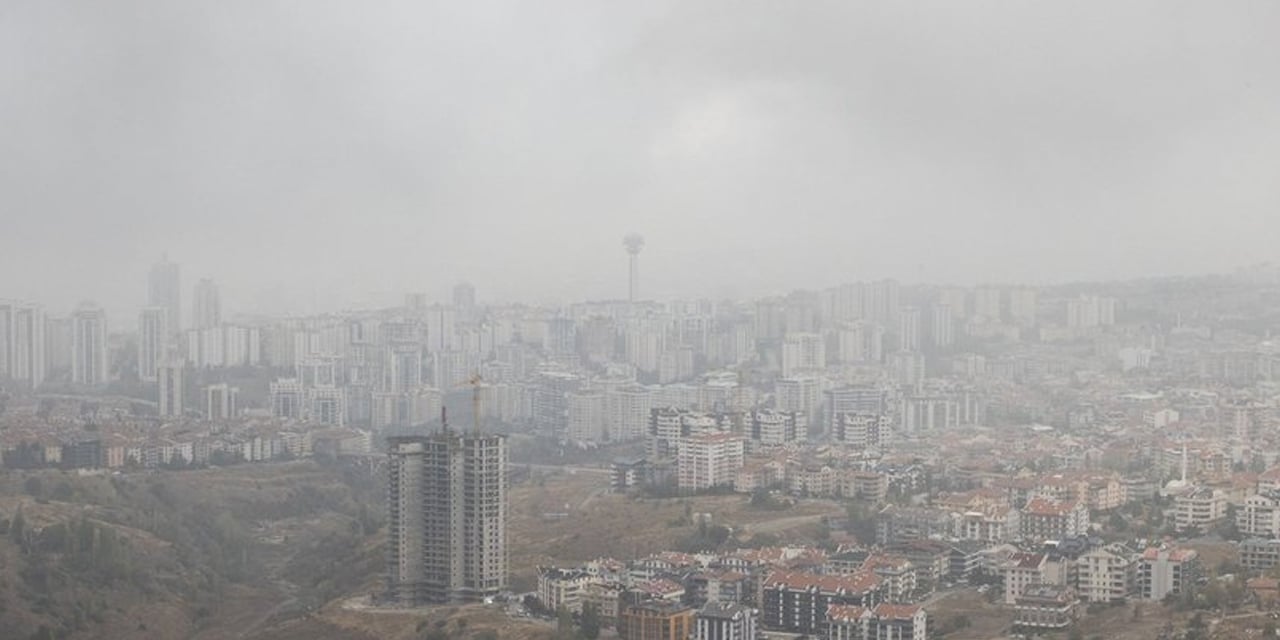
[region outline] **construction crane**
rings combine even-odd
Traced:
[[[480,435],[481,404],[480,389],[484,380],[479,373],[474,373],[467,381],[472,387],[473,428],[476,435]]]

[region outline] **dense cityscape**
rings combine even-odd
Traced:
[[[641,293],[641,237],[625,238],[629,270],[625,298],[546,307],[484,302],[476,288],[463,282],[445,302],[411,292],[400,307],[282,318],[253,318],[222,309],[215,280],[196,280],[186,303],[180,266],[166,258],[151,269],[134,331],[118,331],[102,309],[87,301],[64,316],[23,301],[0,303],[1,445],[5,472],[119,476],[192,473],[319,461],[362,470],[385,489],[370,534],[383,542],[377,581],[328,603],[346,611],[412,611],[447,605],[487,608],[556,636],[718,640],[799,636],[848,640],[1082,635],[1122,620],[1170,639],[1273,631],[1280,552],[1280,445],[1274,437],[1280,347],[1272,343],[1280,268],[1262,264],[1222,276],[1051,286],[938,287],[879,279],[753,300],[646,300]],[[537,513],[537,520],[572,524],[592,499],[683,505],[671,528],[690,533],[671,546],[626,555],[527,559],[513,530],[511,492],[575,476],[589,483],[585,504]],[[38,546],[58,522],[15,529],[15,520],[50,496],[33,494],[0,502],[13,540]],[[714,508],[728,499],[761,517],[752,524]],[[102,513],[101,526],[125,526]]]

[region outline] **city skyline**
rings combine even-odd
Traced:
[[[94,298],[116,318],[143,305],[135,275],[167,250],[190,277],[211,277],[221,284],[226,307],[271,312],[324,307],[328,298],[365,306],[410,291],[440,291],[465,278],[492,299],[538,301],[626,296],[626,275],[616,240],[631,229],[645,235],[645,296],[746,297],[840,277],[968,284],[1017,278],[1033,283],[1215,272],[1272,258],[1280,199],[1268,169],[1280,161],[1280,87],[1265,61],[1280,58],[1273,34],[1280,6],[1256,2],[1158,11],[1147,2],[1108,3],[1106,13],[977,1],[872,8],[827,4],[698,7],[666,3],[545,13],[526,7],[402,7],[370,12],[315,5],[300,19],[274,5],[96,12],[85,22],[44,3],[17,3],[0,28],[0,87],[10,98],[0,110],[7,125],[0,195],[6,226],[0,241],[0,291],[60,309]],[[423,38],[426,24],[448,37]]]

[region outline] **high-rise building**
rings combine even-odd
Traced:
[[[168,310],[163,307],[149,307],[142,310],[139,316],[137,347],[137,367],[139,379],[145,382],[156,382],[159,367],[167,356],[170,333],[168,326]]]
[[[203,278],[195,286],[193,292],[193,308],[192,327],[197,330],[214,328],[221,324],[221,313],[220,294],[217,286],[211,279]]]
[[[775,407],[778,411],[800,413],[807,417],[807,427],[813,427],[819,425],[823,406],[823,391],[821,381],[817,378],[811,377],[779,378],[775,383]]]
[[[179,417],[183,415],[184,409],[184,365],[177,361],[169,361],[156,368],[156,373],[159,384],[159,415],[163,417]]]
[[[741,437],[727,432],[708,432],[689,436],[679,441],[677,458],[678,486],[685,490],[704,490],[719,486],[726,486],[732,484],[735,473],[744,465],[745,443]]]
[[[45,330],[45,319],[43,311],[39,306],[29,304],[0,302],[0,377],[7,376],[16,381],[25,383],[34,388],[44,382],[48,366],[46,355]]]
[[[172,332],[180,332],[182,327],[181,323],[180,294],[180,268],[178,264],[169,261],[167,255],[152,267],[149,274],[148,306],[165,308],[167,312],[168,329]]]
[[[1115,324],[1115,298],[1081,295],[1079,298],[1068,300],[1066,312],[1066,325],[1071,328],[1089,328],[1099,326],[1109,326]]]
[[[581,442],[599,443],[609,441],[608,424],[607,399],[605,394],[596,389],[583,389],[567,394],[567,425],[566,434],[569,439]]]
[[[919,351],[921,347],[921,314],[919,309],[915,307],[903,307],[900,312],[899,323],[899,344],[901,350],[910,351]]]
[[[954,343],[954,321],[951,307],[947,304],[940,303],[930,307],[930,313],[929,332],[931,345],[937,349],[943,349],[951,347]]]
[[[388,437],[388,595],[402,606],[482,601],[503,591],[508,585],[508,555],[506,532],[508,509],[507,443],[504,436],[475,433],[463,435],[446,429],[433,434],[401,435]]]
[[[979,288],[974,291],[974,316],[983,318],[990,322],[1000,322],[1002,318],[1001,290],[993,288]]]
[[[825,341],[821,335],[816,333],[788,333],[782,345],[782,357],[781,368],[783,377],[793,377],[802,373],[817,373],[826,368]]]
[[[73,318],[69,317],[46,317],[44,331],[46,367],[46,377],[55,374],[68,375],[72,368]]]
[[[72,321],[71,370],[73,383],[91,386],[105,384],[108,378],[107,346],[106,342],[107,332],[105,311],[91,303],[82,303],[73,314]]]
[[[453,300],[453,304],[457,311],[465,315],[469,314],[476,304],[476,290],[473,284],[462,282],[454,286],[452,294]]]
[[[304,414],[305,389],[301,381],[296,378],[286,378],[273,381],[269,384],[269,397],[272,416],[278,418],[301,419]]]
[[[238,399],[239,389],[224,383],[206,386],[206,419],[213,421],[229,420],[238,416]]]
[[[1037,316],[1037,292],[1033,289],[1014,289],[1009,291],[1008,315],[1014,323],[1026,326],[1035,325]]]

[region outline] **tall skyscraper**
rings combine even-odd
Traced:
[[[476,290],[473,284],[462,282],[453,287],[453,304],[459,313],[466,315],[475,307],[476,301]]]
[[[993,288],[979,288],[974,290],[974,315],[985,319],[990,322],[1000,322],[1002,318],[1001,290]]]
[[[234,419],[238,414],[238,399],[239,389],[224,383],[206,386],[206,418],[213,421]]]
[[[1014,289],[1009,291],[1009,299],[1008,314],[1013,322],[1022,325],[1028,326],[1036,324],[1037,308],[1037,291],[1033,289]]]
[[[0,377],[7,376],[16,381],[25,383],[35,388],[45,381],[47,368],[47,359],[45,339],[45,317],[42,309],[38,305],[20,303],[0,302]]]
[[[167,361],[158,367],[156,371],[159,385],[158,403],[159,407],[159,415],[163,417],[181,417],[184,412],[184,364],[179,361]]]
[[[930,342],[934,348],[943,349],[951,347],[954,342],[954,320],[952,314],[952,307],[944,302],[930,306],[930,321],[929,326]]]
[[[105,311],[91,303],[82,303],[72,316],[72,382],[81,385],[97,385],[106,384],[108,377],[107,347],[106,342],[107,331]]]
[[[213,328],[219,326],[221,322],[221,315],[220,294],[217,285],[211,279],[203,278],[195,286],[193,292],[193,305],[192,328],[199,330]]]
[[[180,287],[180,268],[178,264],[169,261],[166,254],[161,261],[152,266],[149,275],[148,306],[162,307],[167,310],[168,331],[176,333],[181,332]]]
[[[507,516],[508,452],[505,436],[479,433],[459,434],[446,428],[436,433],[392,436],[388,438],[388,594],[402,606],[482,601],[508,588]]]
[[[915,307],[902,307],[899,322],[899,342],[901,350],[914,351],[919,351],[921,340],[921,317],[920,310]]]
[[[145,382],[157,382],[157,370],[167,356],[170,332],[168,328],[168,310],[163,307],[150,307],[142,310],[139,317],[137,349],[137,366],[139,379]]]

